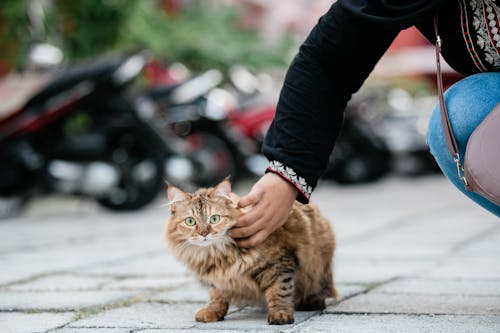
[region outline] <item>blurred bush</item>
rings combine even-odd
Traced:
[[[55,0],[54,5],[48,13],[47,21],[52,23],[47,25],[47,33],[51,36],[60,36],[62,46],[65,57],[71,61],[76,59],[92,57],[104,52],[114,50],[118,44],[122,31],[127,25],[132,12],[138,0],[91,0],[77,1]]]
[[[159,11],[155,1],[137,1],[125,28],[121,40],[124,45],[144,44],[158,56],[182,62],[194,69],[219,68],[223,69],[236,63],[242,64],[254,69],[272,66],[285,66],[289,61],[289,56],[292,45],[291,38],[286,38],[279,42],[269,45],[260,39],[255,31],[242,30],[237,28],[235,23],[238,15],[239,8],[234,6],[227,6],[215,8],[196,5],[175,16],[167,16],[164,11]]]
[[[234,6],[208,7],[201,2],[182,10],[178,15],[169,16],[156,0],[96,0],[74,1],[61,0],[39,1],[44,7],[41,33],[33,35],[33,22],[28,17],[30,0],[2,0],[0,12],[0,48],[2,52],[0,63],[9,66],[21,62],[29,44],[35,41],[43,41],[55,44],[62,49],[66,60],[70,62],[80,59],[94,57],[105,52],[142,47],[150,50],[157,58],[170,61],[179,61],[194,69],[200,70],[214,67],[224,69],[236,63],[245,65],[253,69],[286,65],[289,61],[292,39],[287,37],[281,42],[270,45],[260,39],[255,31],[238,29],[236,22],[240,8]]]
[[[30,33],[29,28],[29,21],[27,13],[28,0],[2,0],[2,3],[0,7],[0,48],[1,52],[0,61],[0,74],[6,72],[11,68],[15,66],[24,53]]]

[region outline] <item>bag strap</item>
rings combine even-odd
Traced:
[[[438,17],[437,13],[434,17],[434,27],[436,38],[435,50],[437,70],[437,80],[438,94],[440,109],[441,120],[448,149],[456,165],[458,176],[468,190],[469,185],[464,175],[464,169],[461,163],[458,148],[449,119],[446,104],[444,100],[444,93],[442,77],[440,57],[442,42],[438,32]]]
[[[450,153],[454,158],[458,153],[458,147],[455,140],[450,122],[448,117],[448,113],[443,94],[444,91],[442,77],[440,56],[442,41],[439,35],[438,30],[438,17],[436,14],[434,17],[434,28],[436,37],[435,52],[436,56],[437,74],[437,81],[438,93],[440,108],[441,119],[446,141]]]

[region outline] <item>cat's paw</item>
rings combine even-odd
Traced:
[[[279,325],[290,324],[294,323],[294,315],[292,311],[278,310],[280,311],[276,311],[269,313],[268,318],[268,323],[271,325]]]
[[[200,309],[197,313],[195,319],[199,322],[212,322],[219,321],[224,319],[224,314],[220,314],[215,311],[208,309]]]

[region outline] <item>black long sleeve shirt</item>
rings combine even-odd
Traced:
[[[442,54],[449,64],[456,70],[466,75],[482,71],[500,71],[500,42],[496,43],[496,34],[492,21],[500,28],[500,13],[499,0],[477,0],[475,4],[467,0],[338,0],[319,21],[302,45],[288,70],[280,96],[275,117],[264,142],[263,152],[271,162],[268,171],[277,173],[297,187],[300,193],[297,200],[306,202],[325,168],[342,124],[344,110],[353,93],[358,91],[377,63],[401,30],[415,26],[434,44],[435,38],[432,18],[437,14],[439,18],[439,32],[443,40]],[[489,38],[487,47],[484,41],[487,33]]]

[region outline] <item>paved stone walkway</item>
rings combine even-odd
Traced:
[[[250,332],[500,332],[500,222],[470,202],[439,177],[427,177],[415,180],[391,178],[370,186],[344,187],[322,184],[312,197],[332,222],[337,232],[338,246],[335,262],[336,281],[343,300],[338,303],[331,302],[326,310],[321,312],[297,312],[295,325],[268,326],[264,309],[250,307],[232,308],[225,321],[209,324],[194,322],[194,313],[207,299],[207,292],[174,259],[166,248],[162,234],[168,211],[160,202],[141,212],[129,214],[112,214],[101,210],[92,203],[74,199],[46,199],[35,202],[24,216],[15,219],[0,221],[0,333],[50,332],[59,333],[77,333]]]

